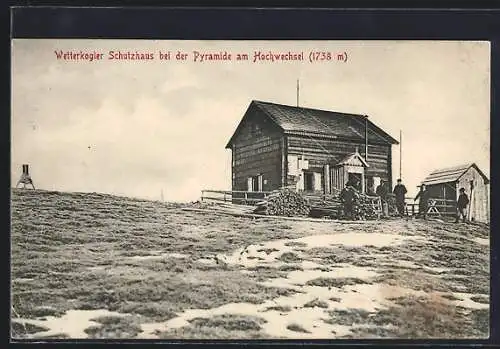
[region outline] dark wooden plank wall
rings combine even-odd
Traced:
[[[279,188],[282,184],[282,160],[283,136],[279,129],[260,113],[259,109],[250,110],[238,135],[234,140],[233,147],[233,164],[232,168],[233,174],[232,186],[233,190],[247,190],[247,183],[248,177],[254,176],[262,174],[264,179],[263,190],[268,191]]]
[[[288,135],[287,140],[288,154],[304,155],[305,159],[309,160],[310,169],[321,170],[326,162],[332,166],[343,159],[347,155],[354,152],[357,146],[361,155],[365,158],[365,146],[364,142],[360,142],[337,139],[328,139],[312,138],[305,136]],[[386,180],[391,180],[391,173],[392,169],[390,160],[391,146],[386,144],[368,144],[368,161],[369,167],[366,171],[366,176],[378,176]]]
[[[429,192],[429,197],[438,199],[455,200],[456,200],[456,189],[454,189],[455,184],[451,183],[447,184],[441,183],[442,184],[429,185],[428,184],[427,189]]]
[[[455,183],[454,182],[450,183],[443,183],[432,185],[426,186],[429,193],[429,198],[437,199],[456,200],[456,189],[454,189]],[[453,207],[438,207],[437,209],[442,213],[446,212],[449,213],[456,213],[456,208],[453,203],[445,203],[448,205],[453,205]],[[438,205],[443,205],[443,202],[439,202]]]

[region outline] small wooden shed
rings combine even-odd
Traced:
[[[429,192],[429,197],[438,199],[457,200],[459,195],[459,189],[463,187],[469,198],[470,202],[468,215],[470,220],[480,222],[489,223],[490,217],[490,190],[489,185],[490,181],[475,163],[470,163],[459,166],[435,170],[428,175],[422,183],[425,184]]]

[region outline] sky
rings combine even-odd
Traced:
[[[30,173],[37,188],[49,190],[106,193],[157,200],[163,195],[165,201],[194,201],[199,199],[202,189],[231,189],[231,151],[224,148],[252,100],[296,105],[296,80],[300,80],[300,106],[367,115],[369,119],[397,139],[402,131],[402,176],[410,195],[414,195],[420,182],[434,169],[474,162],[489,176],[490,152],[490,48],[489,42],[389,41],[193,41],[16,39],[12,41],[11,183],[15,187],[24,163],[30,164]],[[254,51],[270,52],[304,52],[306,61],[270,62],[252,62]],[[203,53],[248,53],[250,61],[193,61],[194,50]],[[85,61],[58,60],[55,51],[103,52],[103,60]],[[108,51],[154,53],[155,59],[142,61],[108,60]],[[308,61],[309,52],[347,53],[347,61]],[[399,177],[399,146],[393,146],[393,178]],[[158,60],[159,51],[171,53],[171,60]],[[174,55],[179,51],[188,54],[186,60],[178,61]]]

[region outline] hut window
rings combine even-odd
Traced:
[[[249,193],[250,192],[254,192],[263,191],[263,186],[264,182],[263,177],[262,175],[256,175],[258,176],[253,176],[248,178],[247,185]]]
[[[322,190],[322,187],[323,177],[322,173],[319,173],[315,172],[314,175],[314,190]]]
[[[258,175],[257,178],[257,191],[263,191],[263,177],[262,175]]]
[[[299,163],[298,156],[294,155],[288,155],[287,159],[288,167],[288,174],[291,175],[298,175],[299,173]]]

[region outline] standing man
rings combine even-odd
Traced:
[[[349,179],[346,184],[346,187],[352,186],[350,187],[355,187],[356,183],[356,179],[354,178],[349,178]]]
[[[457,203],[457,214],[455,223],[458,223],[461,217],[463,217],[463,221],[465,224],[466,220],[466,216],[467,212],[466,208],[469,203],[469,199],[466,193],[464,188],[460,188],[459,193],[460,191],[460,194]]]
[[[416,201],[417,197],[419,200],[419,211],[418,216],[422,217],[422,215],[424,219],[427,219],[427,215],[429,194],[427,189],[426,188],[425,184],[420,185],[420,190],[418,194],[416,195],[414,200]]]
[[[399,214],[402,218],[404,216],[405,202],[405,195],[407,191],[406,187],[402,184],[402,180],[398,178],[397,183],[397,184],[394,188],[393,193],[395,194],[396,202],[396,206]]]
[[[354,219],[354,206],[356,197],[356,193],[354,188],[350,185],[346,185],[346,186],[342,191],[340,194],[340,198],[343,205],[344,216],[349,219]]]
[[[384,217],[388,217],[388,209],[387,196],[389,192],[389,190],[387,187],[386,183],[383,179],[380,184],[376,189],[376,194],[380,197],[382,205],[383,215]]]

